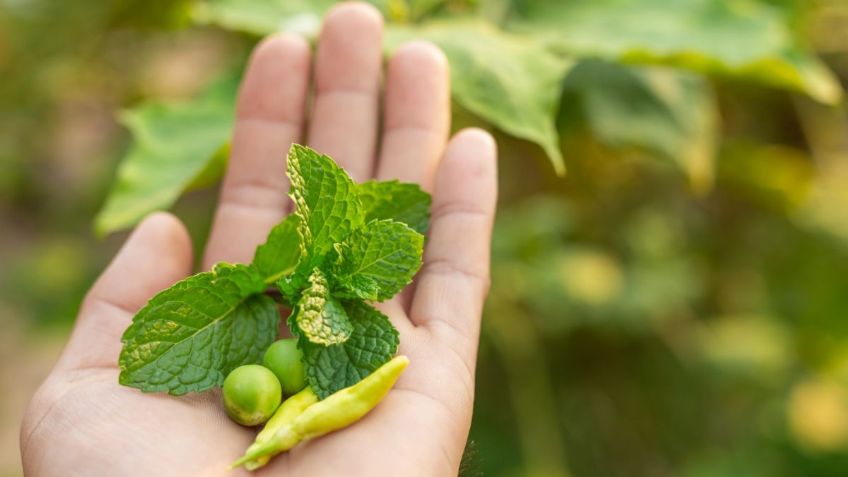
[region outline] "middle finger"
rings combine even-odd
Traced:
[[[315,85],[316,93],[309,130],[308,142],[311,147],[334,158],[357,181],[368,180],[373,174],[378,120],[379,88],[381,65],[382,19],[376,8],[366,4],[348,3],[336,7],[327,15],[318,43],[315,71]]]

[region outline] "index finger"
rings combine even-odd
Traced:
[[[218,206],[203,263],[204,270],[221,261],[249,263],[256,247],[264,241],[268,233],[289,211],[288,180],[285,174],[285,156],[292,143],[298,141],[302,134],[309,77],[310,51],[306,41],[294,35],[278,35],[266,39],[254,51],[239,93],[230,162],[223,182]]]

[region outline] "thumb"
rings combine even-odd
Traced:
[[[57,365],[57,369],[73,369],[116,366],[121,345],[120,338],[124,330],[129,324],[133,315],[155,294],[191,273],[193,256],[190,238],[183,224],[171,214],[159,212],[149,215],[132,233],[114,259],[93,285],[83,302],[73,333]]]

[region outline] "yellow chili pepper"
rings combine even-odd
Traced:
[[[362,418],[382,400],[397,380],[410,361],[404,356],[397,356],[354,385],[341,390],[314,404],[308,405],[290,421],[289,412],[293,413],[297,405],[293,403],[285,411],[278,411],[263,431],[258,435],[255,443],[248,448],[244,456],[233,463],[233,467],[250,464],[250,471],[265,464],[268,458],[291,449],[302,441],[309,440],[346,427]],[[281,408],[296,397],[307,392],[308,388],[282,404]],[[273,420],[273,435],[270,429]],[[309,400],[304,397],[304,403]]]
[[[318,398],[309,386],[287,399],[281,404],[262,430],[257,436],[254,444],[249,447],[247,452],[259,447],[272,440],[277,431],[288,425],[308,407],[318,402]],[[245,467],[249,470],[254,470],[265,465],[270,460],[270,456],[263,456],[245,463]]]

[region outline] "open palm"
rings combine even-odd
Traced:
[[[272,36],[256,48],[240,91],[231,157],[204,260],[204,270],[219,261],[249,262],[255,248],[291,209],[283,162],[290,145],[305,138],[308,145],[335,158],[358,182],[372,177],[417,182],[434,194],[432,223],[422,269],[412,286],[392,301],[379,305],[401,333],[400,350],[412,363],[394,389],[376,409],[356,425],[302,445],[276,459],[258,475],[456,475],[470,423],[480,314],[488,280],[489,245],[496,193],[494,141],[483,131],[467,129],[449,141],[449,88],[447,62],[437,47],[417,41],[401,47],[389,62],[382,104],[380,98],[382,19],[373,7],[348,2],[329,12],[317,47],[313,82],[310,49],[303,39],[286,35]],[[217,391],[179,398],[144,393],[118,385],[117,359],[121,334],[136,311],[156,292],[192,273],[191,242],[182,224],[170,214],[156,213],[141,223],[86,297],[73,334],[59,362],[32,401],[23,424],[21,437],[24,468],[28,475],[225,475],[230,463],[252,442],[256,431],[233,424],[223,413]],[[307,95],[314,93],[307,119]],[[377,133],[382,105],[382,133]]]

